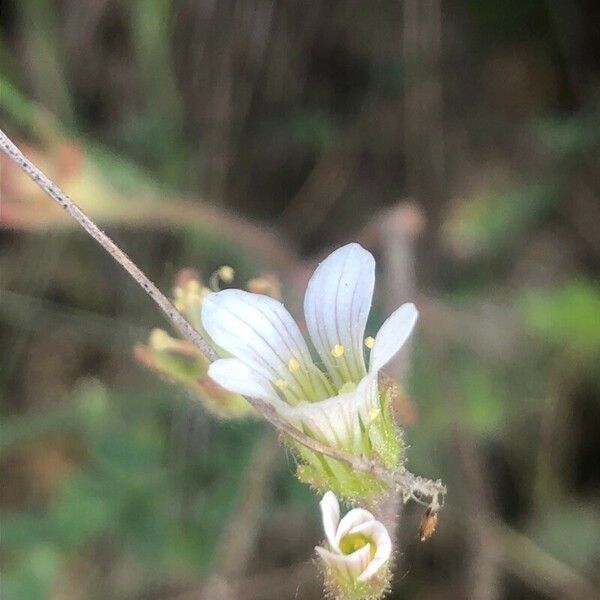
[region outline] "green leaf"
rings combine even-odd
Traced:
[[[523,310],[527,324],[533,332],[545,338],[552,344],[563,346],[567,345],[574,346],[585,352],[596,353],[600,350],[600,286],[593,282],[581,279],[572,281],[555,290],[539,292],[533,292],[527,296],[523,302]]]
[[[467,414],[470,423],[477,432],[484,434],[499,433],[505,417],[504,404],[494,388],[491,378],[483,371],[474,367],[466,367],[462,374],[462,387],[466,402]]]

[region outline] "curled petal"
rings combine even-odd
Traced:
[[[392,550],[391,539],[385,526],[374,518],[373,514],[361,508],[355,508],[349,512],[339,521],[339,504],[333,492],[327,492],[321,502],[321,507],[328,544],[326,548],[318,546],[315,549],[328,568],[329,585],[350,591],[358,591],[361,597],[379,597],[389,582],[390,571],[384,568],[391,555]],[[350,551],[358,546],[356,550]]]
[[[371,540],[376,549],[374,554],[365,570],[361,574],[358,578],[358,581],[366,581],[375,575],[387,562],[391,556],[392,548],[391,540],[388,532],[385,526],[378,521],[374,520],[353,528],[352,533],[357,534],[361,534]]]
[[[354,532],[354,529],[360,526],[374,522],[375,518],[371,512],[361,508],[356,508],[349,511],[340,521],[336,534],[336,540],[338,547],[342,538]]]
[[[373,256],[357,243],[351,243],[333,252],[318,266],[308,284],[304,302],[304,309],[307,327],[313,342],[330,375],[338,387],[347,381],[358,382],[366,373],[364,360],[363,341],[364,333],[373,295],[375,275],[375,262]]]
[[[370,356],[370,372],[377,372],[391,360],[403,346],[413,329],[418,317],[418,312],[413,303],[407,303],[398,308],[383,324],[377,334]]]
[[[352,553],[347,555],[335,553],[318,546],[315,549],[324,562],[339,575],[344,578],[353,581],[360,580],[360,576],[369,567],[370,555],[371,550],[368,544]]]
[[[273,388],[268,379],[263,376],[258,372],[252,369],[240,360],[235,358],[230,358],[226,359],[220,359],[211,364],[208,370],[208,374],[211,379],[229,391],[251,397],[258,398],[268,401],[277,408],[281,410],[287,409],[288,405],[283,402]]]
[[[332,549],[339,551],[336,538],[336,532],[340,517],[340,510],[338,501],[334,493],[329,490],[323,497],[320,503],[324,530],[327,540]]]
[[[208,334],[216,344],[239,359],[252,369],[273,383],[279,383],[279,388],[284,386],[290,393],[287,399],[294,399],[298,402],[306,399],[315,400],[328,395],[321,380],[315,374],[315,369],[305,342],[296,324],[291,316],[279,301],[269,297],[240,290],[229,289],[206,296],[202,306],[202,323]]]

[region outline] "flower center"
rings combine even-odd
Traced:
[[[340,542],[340,551],[347,556],[369,544],[370,547],[371,558],[374,554],[374,545],[369,538],[361,534],[350,534],[343,537]]]
[[[338,393],[339,394],[345,394],[350,393],[356,390],[356,384],[352,382],[346,382],[339,388]]]

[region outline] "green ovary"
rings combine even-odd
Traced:
[[[368,545],[370,546],[371,557],[373,557],[375,550],[374,544],[368,538],[361,534],[350,534],[342,538],[340,542],[340,549],[343,554],[348,555]]]

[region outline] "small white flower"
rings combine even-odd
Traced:
[[[329,585],[334,584],[342,588],[353,588],[377,579],[376,585],[387,584],[388,571],[386,567],[392,552],[391,539],[385,526],[374,518],[369,511],[359,508],[351,509],[340,521],[340,510],[338,500],[330,490],[324,496],[320,503],[327,547],[316,546],[316,550],[328,569]]]
[[[323,371],[315,365],[308,347],[296,323],[281,303],[273,298],[236,289],[230,289],[211,294],[204,299],[201,316],[204,328],[216,345],[233,357],[218,360],[210,366],[209,376],[223,387],[233,392],[263,399],[269,402],[294,425],[319,441],[356,453],[365,454],[364,433],[381,412],[377,374],[401,348],[411,332],[417,319],[417,311],[413,304],[403,304],[385,321],[375,338],[363,338],[373,295],[375,276],[375,262],[373,256],[356,242],[337,249],[319,265],[309,282],[304,301],[304,310],[308,332],[323,365]],[[367,347],[370,351],[368,369],[364,360]]]

